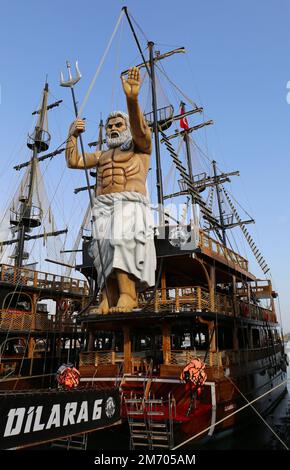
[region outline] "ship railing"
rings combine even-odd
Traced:
[[[76,293],[84,295],[88,295],[89,291],[89,287],[86,280],[77,279],[40,271],[36,271],[32,269],[1,264],[0,267],[0,281],[15,285],[46,289],[58,290],[63,292],[72,293]]]
[[[185,350],[173,350],[167,351],[167,364],[176,365],[185,365],[189,363],[192,359],[197,357],[203,361],[207,367],[223,367],[223,363],[222,359],[223,353],[222,351],[209,351],[207,355],[205,350],[187,349]]]
[[[180,366],[188,364],[192,359],[198,357],[204,362],[207,367],[224,368],[234,365],[240,365],[248,362],[260,360],[280,352],[281,350],[281,343],[276,343],[273,348],[272,346],[232,350],[209,351],[207,355],[204,350],[189,349],[185,350],[175,350],[167,351],[166,360],[167,365]]]
[[[212,238],[207,234],[204,231],[200,230],[199,235],[199,247],[202,249],[206,249],[210,254],[217,255],[234,264],[236,264],[241,268],[246,271],[248,271],[248,260],[232,250],[226,247],[222,244]]]
[[[9,331],[45,331],[62,332],[60,331],[68,332],[79,331],[79,326],[72,320],[67,319],[63,320],[55,320],[54,318],[50,318],[47,313],[36,313],[36,314],[24,312],[23,310],[9,309],[0,309],[0,330]]]
[[[94,365],[96,366],[102,364],[116,364],[116,362],[120,362],[116,357],[116,352],[112,350],[105,350],[101,351],[95,351],[81,352],[80,357],[80,365],[84,366],[85,365]]]
[[[272,285],[271,281],[268,279],[255,279],[257,280],[249,281],[247,286],[240,284],[238,285],[236,291],[237,295],[241,297],[246,298],[251,294],[252,295],[259,299],[271,299],[272,297],[273,292]]]
[[[252,319],[257,320],[276,323],[277,322],[277,318],[275,312],[271,310],[252,303],[241,301],[237,301],[238,311],[238,315],[244,317]]]
[[[232,296],[215,291],[214,296],[214,308],[212,308],[213,300],[208,290],[200,286],[184,286],[186,287],[161,288],[156,290],[153,296],[150,290],[143,294],[139,294],[139,306],[158,313],[168,311],[174,313],[189,311],[203,312],[204,311],[214,311],[229,316],[240,316],[263,321],[275,322],[277,321],[275,313],[271,310],[252,303],[241,301],[238,299],[234,300]]]
[[[104,350],[102,351],[89,351],[80,353],[80,366],[96,366],[112,364],[121,367],[124,362],[124,352],[117,352],[113,350]],[[149,373],[150,365],[150,360],[147,360],[144,350],[143,352],[132,352],[130,369],[132,374],[136,374],[141,372],[147,374]]]
[[[166,288],[157,289],[153,298],[152,299],[152,291],[147,291],[145,297],[143,293],[139,298],[139,303],[140,307],[145,306],[150,309],[150,308],[157,312],[164,310],[170,310],[173,312],[192,310],[200,311],[205,310],[210,310],[210,295],[208,291],[198,286],[188,286],[184,287]],[[148,303],[148,298],[151,299]]]

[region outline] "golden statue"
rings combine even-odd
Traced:
[[[99,238],[99,245],[104,266],[104,273],[102,273],[98,245],[95,240],[92,247],[91,252],[98,275],[98,284],[102,290],[102,299],[100,305],[93,311],[97,313],[120,312],[128,312],[137,307],[137,299],[136,284],[146,287],[155,285],[155,278],[156,258],[153,237],[153,225],[150,207],[146,194],[146,180],[150,161],[151,147],[151,133],[139,106],[138,99],[141,84],[139,68],[134,67],[129,70],[127,79],[122,76],[122,81],[127,103],[128,115],[120,111],[116,111],[110,114],[105,125],[108,150],[91,153],[85,153],[85,162],[87,168],[97,167],[97,193],[93,209],[94,230],[94,239]],[[69,168],[84,169],[84,163],[82,155],[78,152],[77,139],[80,134],[85,131],[85,122],[78,118],[70,127],[66,150],[66,160]],[[105,275],[109,299],[107,299],[106,290],[104,286]]]

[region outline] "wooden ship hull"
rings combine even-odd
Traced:
[[[160,243],[155,244],[158,252],[163,254],[158,259],[162,270],[157,290],[139,296],[139,310],[127,313],[101,315],[85,314],[82,318],[82,328],[85,333],[85,350],[80,355],[81,382],[92,385],[98,389],[119,385],[123,420],[129,424],[131,449],[140,446],[173,448],[189,439],[193,445],[218,435],[227,430],[234,430],[254,415],[253,406],[258,413],[264,414],[277,403],[286,390],[285,380],[287,363],[276,317],[274,303],[275,294],[269,281],[258,281],[248,270],[248,261],[212,239],[206,233],[201,233],[199,246],[194,252],[176,255],[165,240],[160,251]],[[191,384],[181,379],[181,374],[185,366],[196,356],[204,361],[207,380],[198,393],[193,394]],[[256,298],[268,298],[271,306],[268,310],[261,307],[249,297],[249,285]]]

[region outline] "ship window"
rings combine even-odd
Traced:
[[[199,325],[191,331],[184,331],[180,332],[176,331],[175,333],[171,334],[171,349],[174,350],[190,349],[205,350],[208,348],[208,330],[206,325]]]
[[[220,327],[218,330],[218,336],[217,334],[218,342],[218,346],[220,350],[229,349],[233,349],[233,332],[232,328],[228,327]]]
[[[248,340],[247,329],[245,328],[238,328],[237,334],[238,338],[238,344],[240,349],[243,349],[248,347]]]
[[[142,351],[151,350],[153,346],[153,344],[152,337],[148,335],[138,335],[135,337],[134,346],[134,351],[139,352],[137,351]]]
[[[95,337],[94,344],[94,350],[110,350],[112,349],[113,337],[112,333],[108,333],[104,332],[103,334],[100,334]]]
[[[255,328],[252,329],[252,334],[253,348],[259,348],[261,346],[260,339],[259,329]]]
[[[261,347],[267,347],[267,333],[265,329],[263,328],[264,329],[260,330],[260,341]]]
[[[31,298],[28,295],[20,293],[10,293],[5,297],[2,308],[5,309],[11,309],[18,310],[26,312],[31,312],[32,308]]]
[[[281,342],[281,339],[278,331],[276,330],[274,330],[275,340],[276,344],[277,343]]]
[[[208,345],[207,332],[199,331],[193,336],[194,344],[194,348],[199,349],[207,349]]]
[[[37,352],[44,352],[46,349],[47,345],[47,341],[44,339],[37,339],[34,347],[34,351]]]
[[[0,354],[4,354],[8,355],[11,354],[13,355],[18,354],[22,355],[26,352],[27,345],[25,340],[21,338],[12,338],[3,342],[0,346]]]

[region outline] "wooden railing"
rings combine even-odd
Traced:
[[[281,344],[275,344],[275,347],[263,347],[252,349],[222,350],[218,351],[210,351],[191,349],[193,350],[171,350],[167,351],[163,364],[170,367],[181,366],[180,370],[194,358],[199,357],[205,364],[206,368],[213,368],[213,370],[222,370],[222,374],[225,367],[236,365],[247,364],[248,362],[255,361],[268,357],[281,351]],[[85,366],[96,366],[96,376],[98,372],[98,366],[105,366],[105,365],[122,363],[124,359],[123,353],[116,353],[110,349],[106,351],[100,351],[82,352],[80,355],[80,367]],[[142,373],[148,372],[149,363],[143,355],[137,352],[133,352],[131,358],[131,374]]]
[[[208,251],[208,254],[217,255],[223,258],[227,261],[237,265],[244,270],[248,272],[248,260],[232,250],[226,247],[222,244],[212,238],[207,234],[204,231],[200,230],[199,247],[203,250]]]
[[[82,352],[80,355],[80,364],[81,366],[86,365],[94,365],[96,366],[100,364],[115,364],[116,360],[116,355],[115,351],[111,350],[106,350],[104,351],[96,351]]]
[[[208,311],[213,311],[211,304],[210,295],[208,290],[199,286],[191,286],[189,287],[181,287],[157,289],[152,299],[152,291],[147,291],[146,296],[142,295],[139,296],[139,305],[142,309],[145,305],[148,310],[152,310],[157,313],[168,311],[174,313],[189,311],[197,312]],[[268,309],[263,308],[259,306],[233,299],[233,297],[219,292],[215,292],[214,297],[214,311],[229,316],[241,316],[264,321],[276,322],[276,318],[275,313]]]
[[[206,355],[206,351],[202,350],[193,350],[174,350],[168,351],[168,355],[166,359],[167,364],[176,365],[185,365],[189,363],[192,359],[197,357],[201,359],[207,366],[212,367],[212,366],[219,367],[223,367],[222,360],[222,351],[214,352],[209,351]]]
[[[210,299],[209,292],[199,286],[191,286],[189,287],[181,287],[157,289],[153,298],[148,303],[148,298],[150,299],[152,295],[151,291],[146,291],[146,298],[144,295],[140,295],[139,300],[139,304],[142,308],[145,304],[150,308],[153,308],[157,313],[161,310],[168,310],[174,312],[184,311],[188,309],[197,311],[208,310],[210,309]]]
[[[32,313],[28,313],[23,311],[15,311],[0,309],[0,331],[42,331],[65,332],[69,332],[78,331],[79,328],[73,320],[67,319],[57,320],[48,317],[47,313],[38,313],[34,316]]]
[[[105,351],[96,351],[82,352],[80,355],[80,367],[89,366],[96,366],[94,367],[109,365],[109,364],[118,365],[122,364],[124,361],[124,354],[121,352],[116,352],[112,350],[107,350]],[[143,355],[139,353],[135,352],[131,355],[130,365],[130,369],[132,374],[148,371],[149,363]],[[97,375],[98,368],[96,372]]]
[[[206,366],[213,367],[228,367],[234,365],[240,365],[248,362],[260,360],[280,352],[281,350],[281,344],[278,343],[273,346],[232,350],[210,351],[206,354],[205,350],[174,350],[168,351],[166,360],[167,364],[178,365],[185,365],[189,363],[192,358],[198,357],[204,362]]]
[[[248,286],[241,286],[241,285],[237,287],[236,292],[240,297],[247,298],[250,294],[255,296],[255,298],[261,299],[265,298],[267,299],[272,298],[273,291],[272,289],[272,285],[270,280],[262,280],[258,279],[250,282]]]
[[[0,267],[0,281],[15,285],[33,287],[47,289],[58,290],[67,293],[76,293],[82,295],[88,295],[89,291],[89,287],[87,281],[44,272],[32,270],[28,268],[19,267],[2,264]]]

